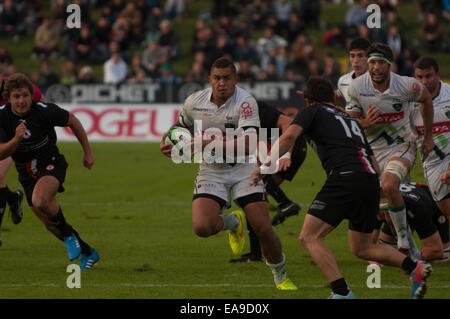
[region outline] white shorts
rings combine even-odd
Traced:
[[[440,181],[440,175],[448,170],[447,169],[450,160],[450,156],[447,156],[443,161],[435,165],[424,166],[424,175],[427,182],[429,188],[435,201],[439,201],[443,199],[450,193],[450,186]]]
[[[417,148],[415,142],[406,142],[399,145],[395,145],[395,146],[378,151],[374,150],[375,157],[377,161],[380,168],[381,176],[385,170],[387,163],[394,157],[401,158],[410,161],[410,169],[414,166],[417,154]]]
[[[213,195],[222,199],[226,202],[224,209],[231,208],[231,195],[234,200],[255,193],[265,193],[264,183],[261,181],[255,186],[253,186],[250,175],[252,171],[258,167],[256,164],[240,164],[234,169],[226,173],[218,171],[214,172],[209,171],[205,172],[200,171],[197,176],[195,182],[194,195],[204,194]]]

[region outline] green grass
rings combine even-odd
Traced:
[[[287,260],[287,270],[290,277],[299,287],[298,291],[282,292],[275,289],[271,272],[264,263],[231,264],[227,261],[233,257],[224,232],[209,238],[197,238],[191,228],[191,199],[197,164],[174,164],[160,154],[158,143],[92,143],[97,160],[92,172],[82,167],[80,145],[66,142],[59,147],[70,164],[65,184],[66,191],[57,197],[67,219],[79,232],[84,239],[98,250],[102,260],[92,270],[82,272],[81,289],[70,289],[66,287],[68,261],[64,244],[53,237],[26,206],[22,224],[15,225],[5,216],[1,231],[3,245],[0,249],[0,298],[141,298],[164,299],[182,298],[230,299],[326,298],[329,294],[327,281],[298,242],[305,211],[325,180],[325,175],[315,154],[310,149],[306,160],[293,182],[283,184],[283,188],[292,199],[302,203],[303,213],[290,219],[275,229],[280,237]],[[344,222],[325,241],[334,252],[341,270],[358,298],[409,298],[409,279],[403,276],[400,270],[382,267],[381,289],[366,288],[367,263],[351,255],[348,247],[347,226]],[[449,281],[450,265],[437,265],[429,283],[428,298],[450,298]],[[10,188],[19,187],[16,172],[12,168],[7,178]],[[423,182],[421,167],[415,167],[412,176],[415,181]]]

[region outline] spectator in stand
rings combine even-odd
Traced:
[[[290,15],[293,11],[293,5],[291,1],[289,0],[276,0],[272,3],[273,9],[273,11],[278,22],[282,35],[287,30],[289,25]]]
[[[123,52],[127,52],[130,44],[131,39],[130,26],[129,21],[124,18],[118,18],[112,26],[110,40],[118,43],[120,47],[120,51]],[[128,55],[125,60],[128,61],[129,57]]]
[[[50,64],[48,60],[45,59],[41,61],[41,67],[39,75],[40,81],[40,82],[36,84],[40,89],[40,90],[44,92],[51,86],[59,83],[59,78],[57,74],[53,71]]]
[[[264,36],[258,39],[256,48],[260,59],[260,64],[263,71],[267,71],[267,67],[269,63],[274,63],[276,66],[277,73],[280,77],[284,76],[286,62],[285,55],[285,49],[288,45],[287,41],[278,35],[274,34],[273,29],[267,26],[264,30]]]
[[[195,62],[187,74],[185,81],[191,83],[207,83],[208,81],[208,74],[201,64],[202,63],[196,62]]]
[[[429,51],[433,52],[438,51],[442,48],[443,35],[444,31],[441,24],[440,24],[436,15],[431,13],[426,17],[426,20],[421,29],[421,33],[425,41],[425,43]]]
[[[295,68],[287,68],[285,78],[286,82],[287,81],[298,83],[305,82],[305,79],[301,74],[297,72]]]
[[[403,44],[401,35],[400,34],[398,27],[395,25],[391,25],[388,32],[386,45],[387,44],[392,49],[394,56],[398,56],[402,52],[402,48]]]
[[[247,5],[245,12],[247,13],[248,19],[250,21],[250,25],[255,29],[259,30],[265,27],[265,24],[266,18],[269,12],[269,10],[266,4],[266,3],[261,0],[252,0],[252,2],[251,3]]]
[[[232,55],[234,52],[234,47],[233,47],[231,42],[229,39],[227,34],[223,33],[224,34],[219,34],[216,39],[216,44],[214,48],[210,51],[208,53],[208,58],[212,61],[214,61],[219,58],[223,56],[227,56],[231,59]]]
[[[317,49],[312,40],[307,34],[302,33],[298,36],[293,44],[292,43],[288,55],[288,65],[297,65],[301,72],[307,72],[308,65],[308,61],[314,58],[316,54]]]
[[[2,69],[6,69],[7,66],[13,63],[13,59],[11,55],[5,47],[0,47],[0,74],[5,72],[2,72]]]
[[[153,6],[149,14],[147,16],[145,22],[144,20],[144,25],[146,32],[146,40],[152,40],[156,39],[159,31],[159,26],[163,19],[163,15],[162,10],[159,6]]]
[[[164,11],[164,16],[169,19],[175,18],[180,19],[181,19],[183,14],[185,10],[185,0],[167,0],[165,4]]]
[[[176,32],[172,30],[171,25],[169,20],[163,20],[160,25],[159,37],[158,41],[160,46],[168,53],[169,59],[176,58],[179,54],[179,41]]]
[[[238,79],[240,82],[244,82],[252,84],[257,80],[255,73],[251,70],[251,65],[249,61],[247,60],[240,60],[239,63],[238,71],[237,76],[238,74]]]
[[[357,27],[362,24],[366,25],[367,18],[369,14],[366,10],[366,9],[368,5],[368,0],[361,0],[359,5],[354,5],[350,7],[346,13],[344,20],[347,27]]]
[[[96,79],[94,78],[93,71],[92,67],[88,66],[85,66],[81,68],[78,74],[77,83],[78,84],[93,84],[97,83]]]
[[[301,14],[300,19],[306,24],[312,24],[316,27],[320,26],[319,25],[319,21],[321,8],[321,1],[319,0],[300,0],[300,12]]]
[[[130,28],[130,35],[135,43],[140,43],[143,39],[142,29],[143,23],[143,19],[142,14],[138,9],[137,11],[136,5],[132,2],[128,2],[123,10],[119,11],[118,19],[122,18],[128,21]]]
[[[131,77],[126,80],[127,83],[134,84],[141,84],[150,83],[154,81],[149,77],[147,76],[146,72],[142,69],[137,69],[135,74]]]
[[[120,84],[126,79],[128,70],[126,62],[122,58],[119,52],[115,51],[116,52],[111,52],[111,58],[104,63],[103,71],[104,77],[104,83],[113,84]]]
[[[338,62],[336,60],[331,52],[327,52],[325,56],[325,65],[324,70],[323,77],[327,78],[331,82],[335,89],[337,88],[337,83],[339,79],[341,74],[340,70],[340,66]]]
[[[440,16],[442,12],[442,4],[443,6],[442,0],[417,0],[419,7],[419,17],[420,21],[425,21],[428,14],[433,14],[437,16]]]
[[[156,78],[159,71],[159,67],[164,64],[168,62],[168,55],[166,51],[160,47],[157,41],[150,41],[147,46],[147,47],[142,53],[141,58],[142,68],[146,71],[147,75],[151,76],[152,78]]]
[[[412,47],[404,47],[396,62],[398,67],[398,73],[401,75],[405,76],[414,77],[414,63],[419,57],[420,56],[416,50]]]
[[[19,72],[17,66],[14,64],[9,64],[6,69],[6,71],[5,76],[7,77],[11,75]]]
[[[132,78],[137,78],[137,74],[142,70],[146,71],[143,69],[142,62],[140,55],[135,54],[131,60],[131,65],[127,75],[127,82]]]
[[[443,8],[442,14],[443,18],[444,18],[448,21],[450,21],[450,0],[442,0]]]
[[[107,18],[102,16],[98,20],[96,24],[94,33],[99,45],[105,48],[107,48],[110,41],[110,37],[111,33],[112,25]]]
[[[215,44],[215,37],[211,27],[209,27],[203,19],[197,19],[195,26],[191,51],[194,52],[201,51],[205,52],[211,51]]]
[[[194,55],[194,63],[200,63],[205,71],[209,74],[209,72],[211,65],[211,61],[209,60],[208,59],[204,51],[196,51]]]
[[[304,29],[304,25],[302,21],[299,19],[299,15],[295,12],[292,12],[289,16],[289,20],[287,28],[286,38],[288,42],[289,43],[293,43],[299,34],[303,33]]]
[[[274,82],[279,80],[281,78],[277,75],[276,68],[276,67],[274,63],[269,63],[267,66],[266,70],[261,73],[260,76],[260,80],[265,81],[272,81]]]
[[[66,60],[61,66],[60,73],[60,82],[61,84],[70,85],[75,84],[77,81],[77,76],[75,64],[71,61],[70,60]]]
[[[66,23],[67,18],[68,14],[66,11],[67,5],[70,3],[66,0],[55,0],[51,7],[51,18],[53,19],[54,23],[60,27],[60,29],[63,29]]]
[[[43,58],[56,58],[58,54],[58,47],[60,39],[60,32],[58,26],[54,23],[52,19],[48,18],[44,18],[41,24],[36,31],[35,36],[34,46],[32,52],[32,58],[35,59],[38,57]]]
[[[107,20],[110,26],[112,26],[116,20],[117,18],[117,17],[113,12],[111,7],[107,5],[103,6],[102,5],[101,11],[100,18],[103,18]]]
[[[160,71],[160,75],[157,79],[157,81],[161,84],[177,84],[181,82],[181,80],[177,75],[172,72],[172,68],[170,64],[165,64],[161,66]]]
[[[317,59],[315,58],[308,62],[308,78],[312,77],[313,76],[320,76],[323,72],[322,67],[321,69],[320,61]]]
[[[23,23],[23,18],[20,14],[18,10],[16,5],[13,0],[5,0],[3,5],[3,9],[0,13],[0,36],[4,36],[12,38],[15,40],[18,40],[20,36],[24,34],[25,30],[25,26]]]
[[[117,18],[122,10],[125,8],[125,0],[111,0],[107,6],[109,6],[111,10],[112,15],[117,19]]]
[[[234,51],[232,55],[234,61],[248,60],[251,64],[256,64],[258,63],[258,59],[257,52],[254,46],[250,44],[249,40],[245,35],[241,34],[236,38],[236,42],[234,47]]]
[[[69,49],[69,58],[77,63],[81,61],[85,61],[91,63],[100,63],[105,61],[107,57],[104,52],[102,55],[98,49],[98,42],[95,37],[91,34],[89,26],[83,24],[80,30],[80,36],[72,41],[71,46]]]

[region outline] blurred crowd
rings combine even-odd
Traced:
[[[333,55],[334,48],[345,48],[352,39],[360,37],[389,44],[395,53],[394,71],[404,75],[412,75],[412,64],[418,56],[417,49],[420,45],[433,52],[444,50],[450,51],[449,34],[445,34],[443,25],[450,22],[450,0],[415,0],[421,14],[417,17],[421,25],[416,43],[406,43],[403,36],[405,26],[398,13],[398,0],[379,0],[375,2],[381,7],[381,29],[371,29],[366,26],[368,0],[329,0],[337,3],[346,2],[350,5],[341,24],[329,25],[321,19],[321,0],[212,0],[209,8],[204,8],[196,18],[192,38],[182,42],[173,24],[181,26],[188,17],[186,11],[195,0],[46,0],[0,0],[0,37],[7,37],[18,41],[27,34],[34,34],[34,42],[30,58],[40,62],[40,71],[31,72],[29,77],[45,90],[54,83],[72,84],[77,83],[140,83],[157,82],[161,83],[206,82],[210,65],[218,57],[226,55],[235,60],[241,81],[303,81],[311,75],[325,75],[336,85],[338,78],[345,69]],[[17,71],[13,58],[6,47],[0,47],[0,74],[8,75]],[[188,50],[190,70],[186,74],[177,74],[173,69],[174,62],[180,59],[182,43],[188,43]],[[69,4],[77,4],[81,9],[81,28],[68,28],[66,22],[69,14],[66,9]],[[62,60],[60,70],[52,70],[52,60]],[[322,52],[318,51],[318,40],[330,49]],[[97,66],[102,68],[102,78],[96,77],[94,70]],[[50,1],[50,9],[44,9],[46,1]],[[321,38],[310,34],[321,34]]]

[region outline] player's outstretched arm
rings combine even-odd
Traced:
[[[256,186],[263,174],[272,174],[275,172],[265,172],[266,167],[269,171],[272,163],[274,161],[280,156],[284,155],[294,144],[297,138],[301,135],[303,131],[303,127],[297,124],[292,124],[280,137],[275,143],[271,149],[271,151],[263,165],[255,170],[251,174],[252,184]]]
[[[13,155],[21,141],[22,140],[26,130],[26,126],[23,122],[16,127],[15,135],[12,139],[5,143],[0,143],[0,160],[6,159],[8,157],[12,155]]]
[[[420,110],[424,125],[424,138],[422,143],[422,147],[421,151],[424,160],[428,155],[431,150],[432,151],[435,145],[433,139],[432,132],[433,118],[434,114],[432,101],[432,97],[427,88],[423,87],[422,93],[418,101],[421,102]]]
[[[91,169],[95,161],[95,157],[92,151],[88,140],[87,135],[81,123],[75,115],[69,112],[69,119],[66,125],[70,128],[78,140],[82,147],[84,153],[83,160],[83,165],[89,169]]]

